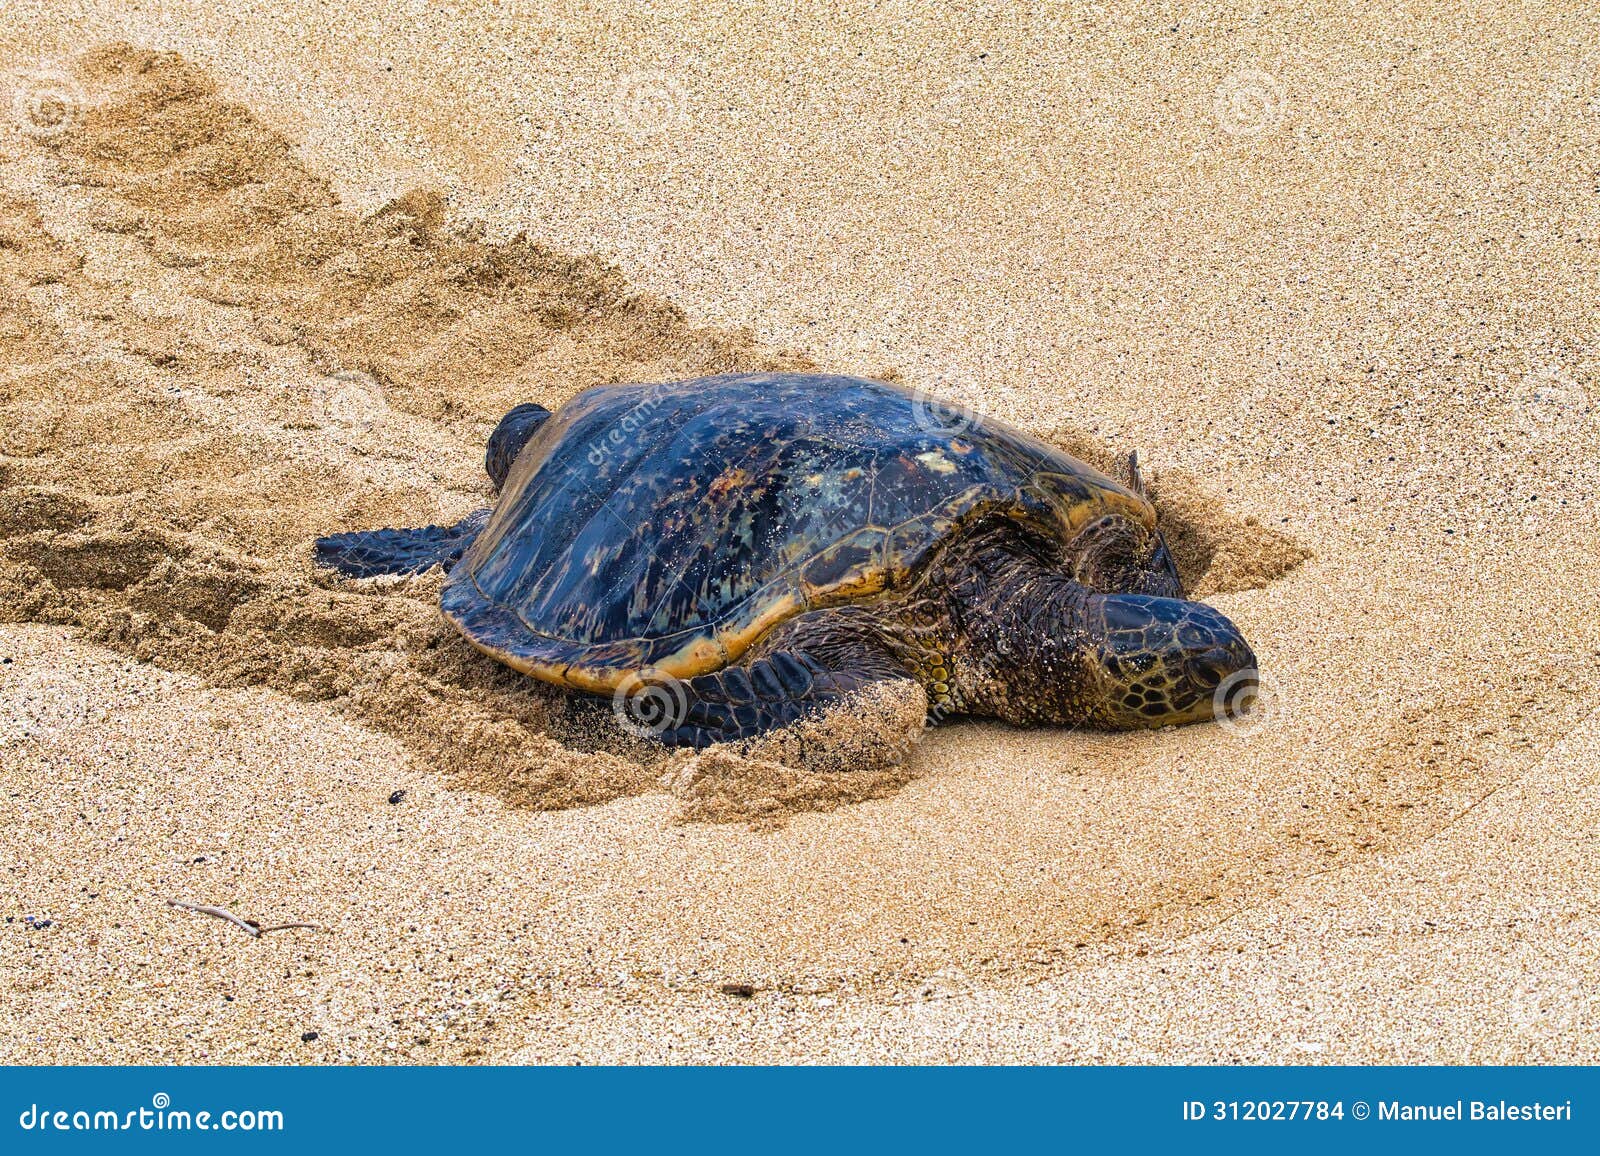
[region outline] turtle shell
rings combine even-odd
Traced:
[[[1154,511],[1142,497],[1066,454],[996,420],[967,418],[901,386],[844,376],[765,374],[720,376],[658,385],[610,385],[582,392],[548,420],[521,450],[488,525],[447,578],[440,601],[445,615],[479,648],[527,674],[583,690],[609,692],[645,670],[685,679],[732,663],[770,628],[809,609],[872,599],[907,584],[927,557],[971,518],[995,512],[1026,520],[1065,542],[1092,519],[1114,511],[1154,526]]]

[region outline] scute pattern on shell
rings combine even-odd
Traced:
[[[583,689],[607,691],[646,666],[682,678],[725,666],[772,626],[807,609],[869,598],[900,585],[963,519],[998,510],[1064,537],[1110,509],[1152,522],[1149,504],[1106,476],[1004,423],[985,420],[972,428],[940,428],[934,411],[900,386],[843,376],[770,374],[725,376],[657,385],[614,385],[585,391],[548,420],[519,455],[492,519],[445,584],[442,608],[475,644],[521,670]]]

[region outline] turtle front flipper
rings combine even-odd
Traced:
[[[314,555],[317,564],[356,578],[421,573],[436,565],[448,570],[458,561],[487,522],[491,511],[484,509],[473,512],[456,525],[349,532],[318,538],[315,544]]]
[[[497,490],[503,487],[511,469],[521,451],[551,415],[547,409],[534,403],[523,403],[516,406],[501,419],[488,442],[485,458],[485,468]]]

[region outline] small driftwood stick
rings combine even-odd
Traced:
[[[217,906],[196,904],[169,898],[165,901],[169,907],[192,911],[221,919],[234,924],[253,937],[258,937],[269,932],[292,929],[306,929],[321,930],[320,926],[312,923],[288,923],[263,927],[253,921],[241,918],[224,908]]]

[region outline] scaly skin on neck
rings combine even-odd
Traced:
[[[940,589],[950,625],[947,638],[952,654],[957,697],[966,713],[999,717],[1009,722],[1085,723],[1091,721],[1092,700],[1097,688],[1090,669],[1091,592],[1056,568],[1012,526],[1002,525],[978,534],[949,551],[932,577]]]
[[[1042,723],[1124,729],[1196,721],[1213,715],[1212,691],[1225,679],[1254,668],[1254,656],[1230,621],[1204,604],[1141,593],[1097,592],[1068,576],[1060,558],[1012,523],[999,522],[952,546],[924,579],[922,605],[943,609],[940,641],[948,647],[954,680],[952,697],[962,712],[994,716],[1015,724]],[[1175,575],[1158,572],[1123,580],[1136,591],[1176,584]]]

